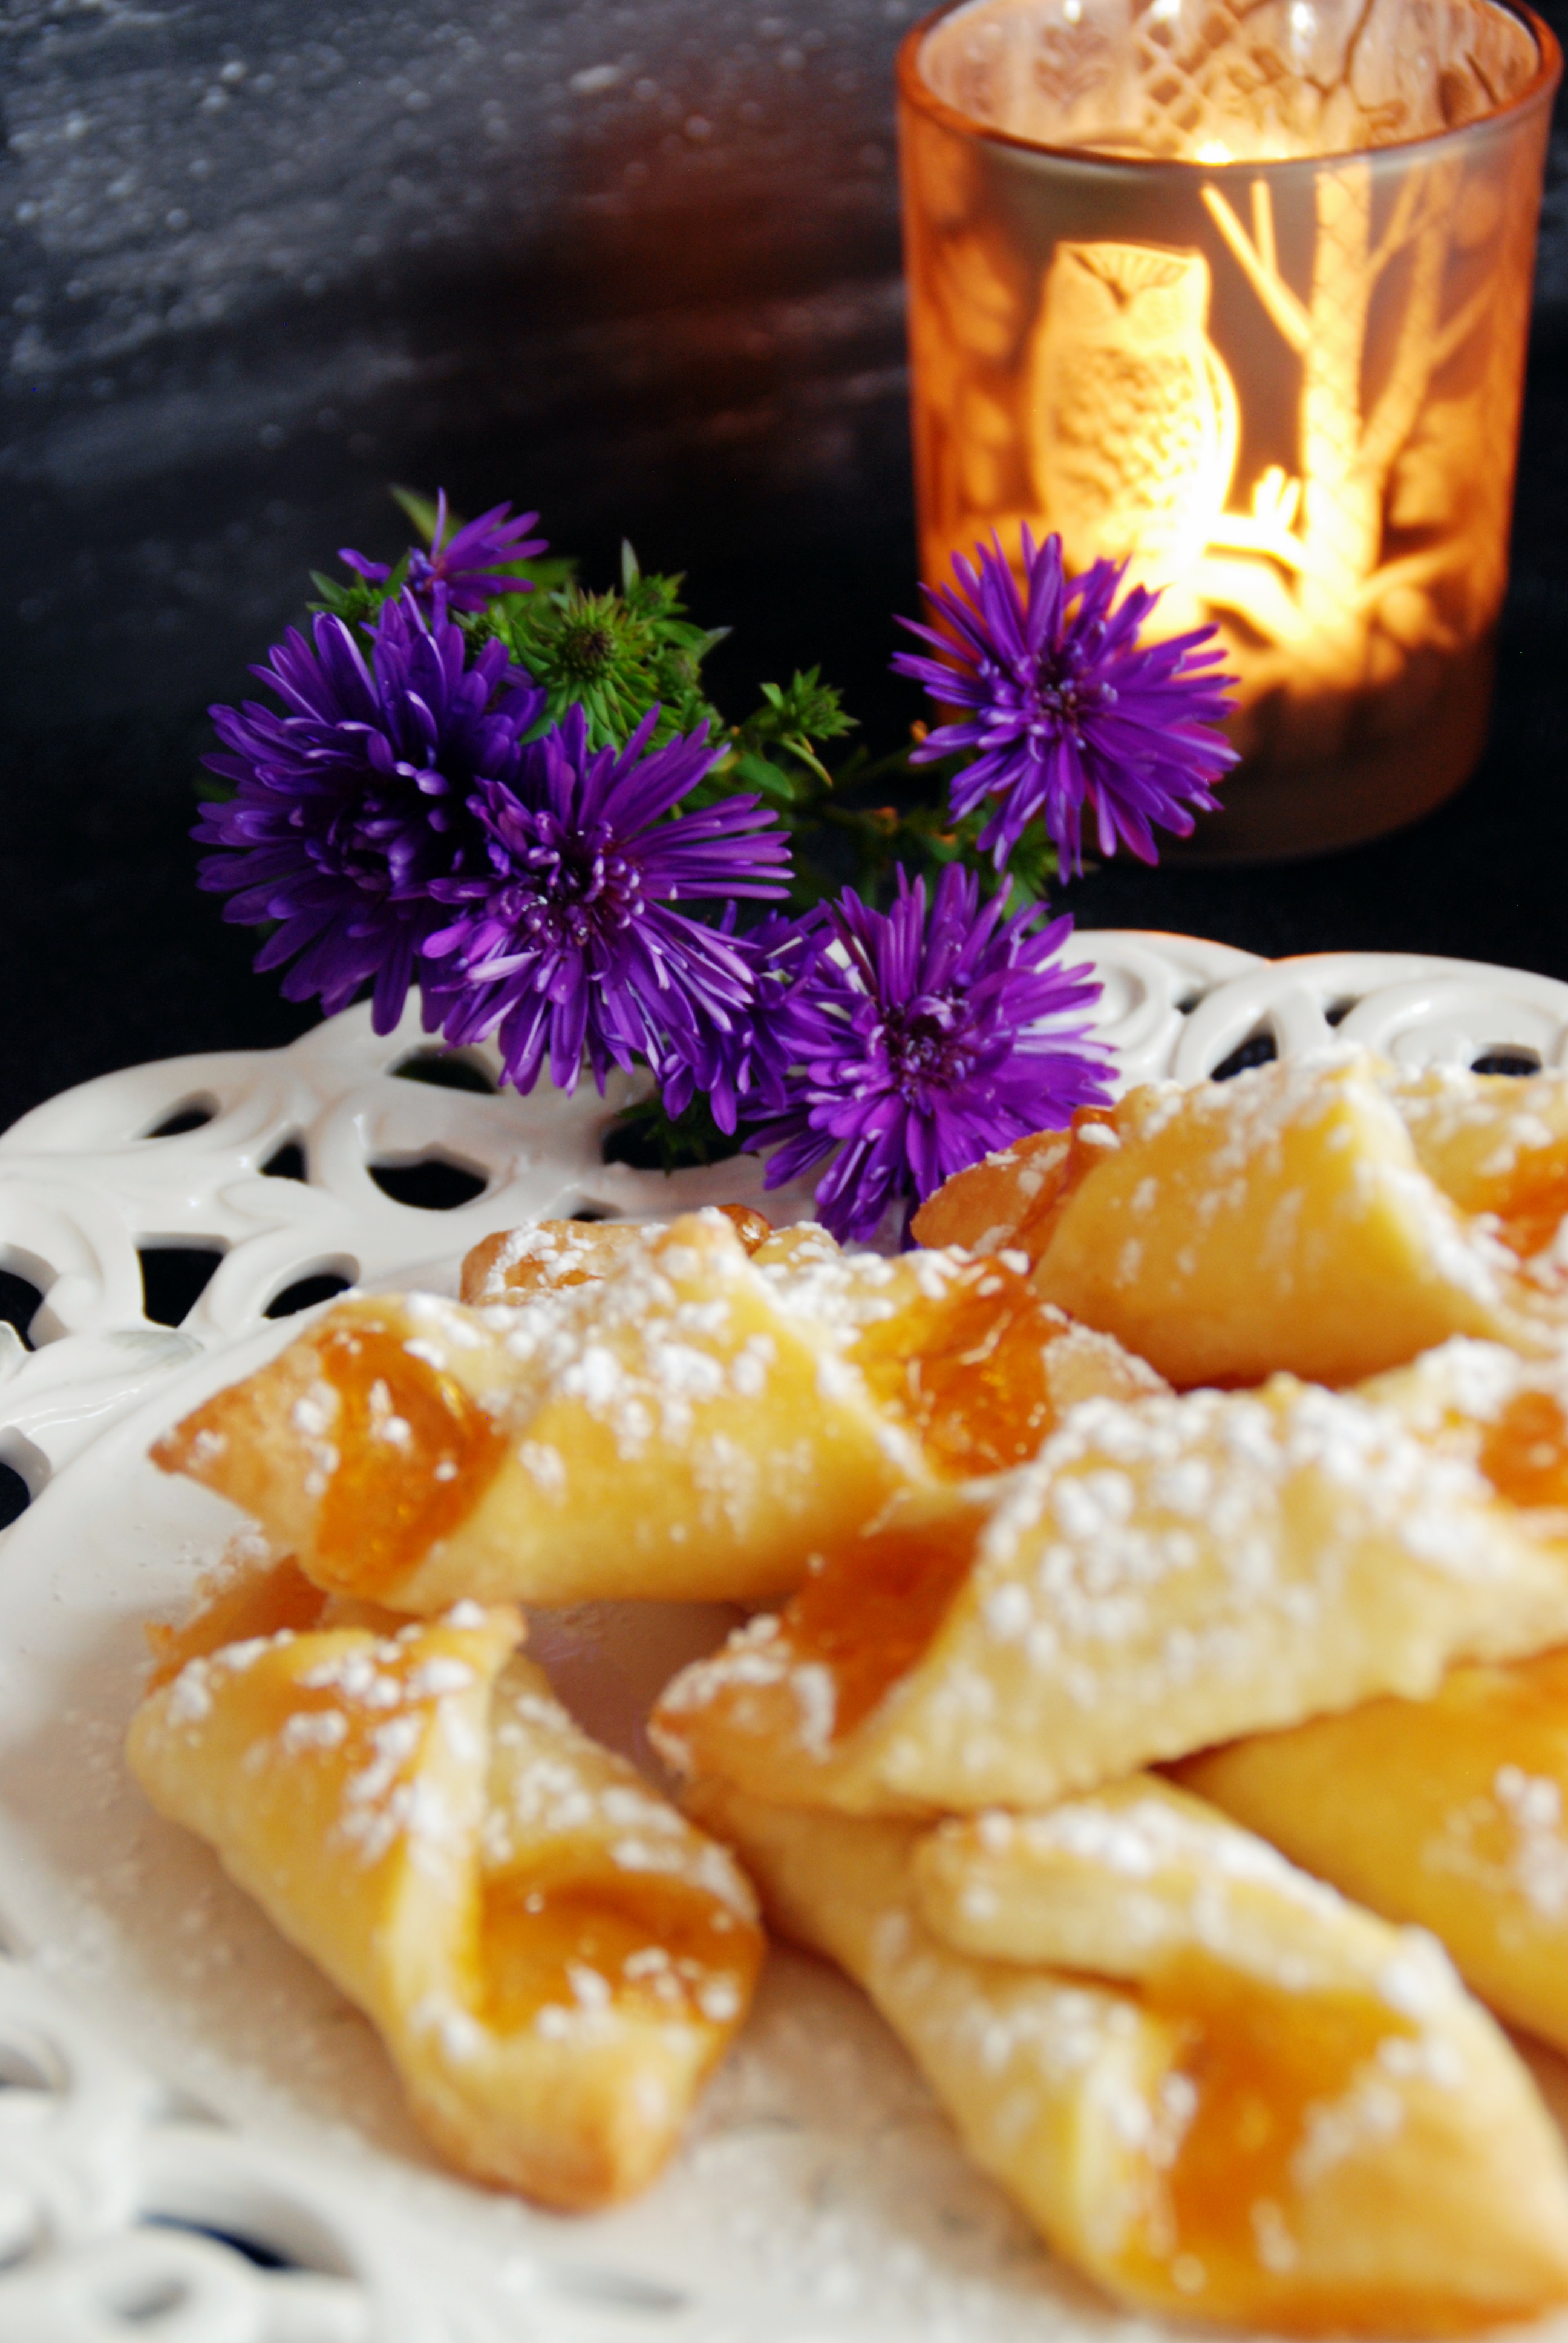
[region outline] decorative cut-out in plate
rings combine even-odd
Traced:
[[[747,1158],[670,1181],[602,1161],[603,1136],[627,1093],[499,1095],[488,1053],[466,1052],[455,1081],[411,1024],[381,1041],[353,1010],[283,1051],[179,1061],[106,1077],[44,1106],[0,1139],[0,1269],[23,1284],[0,1290],[0,1453],[34,1497],[0,1547],[0,2338],[28,2343],[1061,2343],[1147,2332],[1053,2265],[997,2190],[966,2167],[928,2093],[855,1991],[815,1962],[776,1954],[754,2017],[669,2175],[641,2202],[590,2220],[560,2220],[440,2173],[410,2127],[371,2030],[225,1879],[207,1850],[154,1818],[124,1773],[119,1745],[142,1675],[141,1622],[175,1609],[235,1518],[206,1493],[153,1473],[146,1445],[177,1413],[288,1341],[312,1280],[451,1286],[458,1259],[480,1235],[535,1215],[661,1216],[702,1201],[760,1200],[760,1167]],[[1185,938],[1100,933],[1078,939],[1105,981],[1100,1021],[1126,1079],[1194,1079],[1340,1037],[1365,1041],[1411,1062],[1568,1063],[1568,985],[1460,962],[1344,953],[1273,964]],[[567,1695],[626,1740],[657,1680],[715,1630],[712,1615],[662,1611],[554,1628]],[[467,1173],[467,1198],[414,1202],[374,1172],[426,1162]],[[157,1253],[194,1253],[184,1305]],[[1554,2102],[1568,2107],[1568,2076],[1544,2055],[1538,2070]],[[799,1218],[809,1198],[787,1191],[773,1215]]]

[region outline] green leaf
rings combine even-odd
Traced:
[[[576,556],[547,553],[539,556],[521,558],[508,567],[505,575],[513,576],[541,592],[559,590],[568,585],[575,577],[578,565]]]
[[[777,766],[760,754],[747,752],[737,759],[734,769],[737,776],[748,786],[782,804],[796,805],[807,800],[813,794],[804,778]]]
[[[351,626],[363,627],[375,618],[386,602],[401,591],[407,575],[407,553],[394,565],[387,579],[374,582],[354,573],[347,582],[338,582],[318,572],[310,573],[312,581],[317,588],[320,598],[307,605],[309,609],[337,616]]]
[[[803,672],[798,670],[788,688],[767,682],[760,687],[763,704],[739,729],[752,742],[773,741],[787,745],[810,761],[816,744],[842,737],[857,727],[857,720],[844,712],[838,689],[821,684],[818,667]]]
[[[389,489],[391,494],[427,547],[433,545],[438,522],[439,509],[437,501],[394,483]],[[455,535],[465,522],[448,508],[447,519],[448,536]]]
[[[613,1127],[605,1149],[607,1161],[628,1162],[636,1168],[661,1171],[667,1174],[734,1158],[742,1151],[740,1138],[721,1131],[713,1118],[707,1096],[698,1093],[679,1118],[669,1117],[658,1094],[628,1110]]]

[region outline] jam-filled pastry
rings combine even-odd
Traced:
[[[672,2149],[695,2095],[744,2016],[762,1947],[749,1888],[729,1856],[622,1762],[577,1731],[532,1664],[514,1655],[521,1627],[515,1612],[462,1604],[442,1619],[381,1631],[367,1625],[286,1630],[194,1656],[145,1702],[131,1723],[130,1766],[158,1811],[208,1840],[233,1877],[375,2023],[398,2070],[416,2117],[443,2154],[468,2174],[568,2208],[601,2206],[647,2184]]]
[[[165,1469],[185,1472],[242,1505],[318,1585],[415,1614],[436,1613],[459,1598],[560,1603],[630,1597],[737,1601],[773,1595],[799,1584],[808,1555],[829,1534],[871,1518],[895,1489],[929,1477],[917,1440],[872,1397],[832,1328],[784,1305],[722,1214],[707,1211],[657,1230],[605,1279],[534,1295],[524,1304],[476,1312],[428,1295],[352,1300],[327,1313],[275,1362],[189,1414],[152,1453]]]
[[[565,1221],[538,1221],[482,1240],[462,1261],[459,1298],[468,1306],[482,1307],[523,1299],[535,1292],[597,1282],[614,1272],[630,1251],[648,1244],[658,1232],[658,1223]],[[731,1223],[747,1252],[753,1254],[773,1233],[770,1222],[749,1206],[716,1207]]]
[[[1086,1323],[1110,1332],[1177,1386],[1257,1383],[1277,1369],[1334,1385],[1355,1383],[1459,1333],[1500,1340],[1528,1351],[1548,1347],[1552,1306],[1484,1217],[1462,1212],[1421,1168],[1410,1131],[1385,1089],[1379,1061],[1347,1051],[1327,1060],[1284,1060],[1221,1083],[1143,1085],[1109,1110],[1081,1111],[1070,1132],[1037,1135],[953,1178],[920,1212],[914,1227],[922,1243],[960,1243],[980,1252],[1015,1245],[1029,1255],[1040,1293]]]
[[[1460,1665],[1428,1701],[1381,1700],[1281,1733],[1250,1737],[1183,1762],[1183,1781],[1301,1863],[1388,1917],[1425,1926],[1442,1940],[1472,1987],[1503,2016],[1568,2050],[1568,1649],[1501,1665]]]
[[[976,1260],[959,1250],[926,1250],[891,1261],[866,1251],[846,1253],[815,1223],[769,1233],[752,1247],[752,1258],[780,1303],[831,1332],[843,1359],[861,1374],[875,1401],[916,1433],[933,1470],[964,1476],[998,1471],[1032,1456],[1071,1406],[1088,1396],[1131,1397],[1168,1388],[1153,1371],[1108,1336],[1075,1323],[1031,1290],[1024,1255],[1004,1253]],[[631,1244],[648,1242],[647,1228],[578,1228],[573,1223],[542,1223],[507,1238],[485,1240],[464,1262],[463,1299],[524,1301],[543,1287],[583,1282],[613,1272]]]
[[[1070,1408],[1088,1396],[1130,1397],[1164,1388],[1145,1364],[1040,1300],[1016,1260],[922,1252],[894,1262],[803,1244],[748,1263],[726,1221],[714,1213],[637,1234],[604,1275],[511,1295],[511,1306],[475,1312],[422,1296],[340,1304],[270,1367],[190,1416],[154,1453],[249,1507],[320,1584],[422,1613],[465,1595],[536,1601],[759,1598],[799,1584],[814,1549],[869,1520],[898,1486],[993,1472],[1031,1457]]]
[[[1134,2307],[1285,2332],[1450,2333],[1527,2317],[1568,2298],[1568,2173],[1562,2144],[1518,2059],[1432,1946],[1360,1913],[1201,1807],[1146,1781],[1035,1817],[989,1815],[938,1830],[773,1806],[721,1784],[703,1785],[696,1810],[738,1849],[780,1931],[837,1961],[861,1984],[936,2090],[972,2160],[1003,2184],[1061,2258]]]
[[[869,1814],[1041,1804],[1239,1734],[1295,1722],[1388,1692],[1424,1696],[1456,1659],[1523,1656],[1568,1639],[1568,1544],[1562,1522],[1523,1513],[1499,1498],[1472,1462],[1426,1447],[1388,1410],[1281,1376],[1260,1392],[1085,1402],[1030,1463],[1000,1477],[901,1496],[869,1533],[838,1541],[781,1613],[758,1617],[674,1680],[655,1711],[654,1739],[669,1764],[778,1800]]]

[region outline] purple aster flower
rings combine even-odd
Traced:
[[[531,590],[530,582],[505,573],[508,565],[547,550],[547,540],[527,537],[538,519],[537,511],[512,517],[509,502],[498,505],[447,538],[447,506],[445,489],[437,492],[437,525],[429,552],[415,548],[408,554],[405,588],[429,608],[437,588],[444,588],[448,609],[471,613],[479,611],[501,593]],[[339,558],[366,579],[378,584],[391,575],[390,565],[377,563],[349,548],[340,548]]]
[[[756,991],[752,964],[738,939],[672,908],[676,901],[782,896],[789,873],[789,840],[754,795],[731,798],[704,810],[666,818],[708,771],[719,751],[706,744],[705,729],[645,754],[659,709],[651,709],[624,749],[590,752],[583,710],[573,705],[559,724],[522,749],[509,770],[482,779],[470,803],[486,838],[485,867],[434,884],[432,893],[456,915],[426,940],[427,1011],[455,1045],[498,1034],[508,1079],[525,1092],[534,1085],[547,1057],[557,1087],[573,1090],[585,1055],[602,1091],[610,1063],[705,1063],[706,1037],[747,1018]]]
[[[1037,548],[1027,527],[1021,531],[1026,588],[1022,596],[999,543],[976,547],[980,567],[957,555],[953,566],[961,588],[924,588],[950,632],[900,620],[939,651],[937,659],[907,651],[894,656],[894,669],[923,682],[939,702],[972,711],[959,721],[940,726],[913,754],[925,762],[963,749],[980,751],[951,782],[950,809],[957,820],[990,797],[998,802],[980,839],[1001,869],[1029,821],[1042,816],[1066,876],[1081,870],[1081,816],[1087,804],[1094,818],[1101,853],[1110,857],[1121,842],[1145,862],[1158,860],[1151,824],[1187,837],[1194,828],[1193,811],[1216,809],[1212,788],[1238,754],[1215,729],[1231,709],[1234,678],[1219,670],[1224,655],[1212,626],[1139,648],[1139,631],[1160,596],[1136,586],[1112,608],[1127,567],[1101,559],[1070,583],[1065,578],[1060,537],[1053,533]]]
[[[359,637],[334,616],[317,616],[309,641],[295,628],[254,673],[283,701],[282,715],[257,702],[210,710],[226,750],[204,761],[237,786],[231,801],[206,803],[194,836],[224,850],[203,860],[200,885],[230,895],[226,920],[280,922],[256,959],[258,971],[294,960],[282,987],[292,1000],[319,995],[328,1013],[348,1003],[362,982],[374,978],[374,1025],[382,1033],[397,1024],[426,937],[445,917],[427,892],[433,881],[483,864],[485,839],[467,807],[477,779],[515,761],[518,739],[542,714],[546,696],[496,643],[487,644],[468,669],[461,629],[446,618],[439,596],[430,619],[407,596],[385,606],[367,654]]]
[[[886,916],[869,908],[849,890],[827,911],[831,940],[789,997],[781,1022],[791,1063],[776,1114],[748,1143],[778,1146],[767,1170],[767,1186],[778,1187],[839,1149],[816,1193],[820,1218],[840,1241],[869,1239],[892,1202],[904,1205],[906,1226],[916,1207],[953,1173],[1030,1131],[1064,1125],[1079,1105],[1105,1102],[1111,1065],[1088,1039],[1086,1013],[1101,990],[1088,969],[1060,964],[1070,919],[1039,925],[1039,906],[1005,918],[1002,894],[980,908],[976,877],[955,863],[940,873],[928,921],[924,880],[899,877],[899,897]]]
[[[752,970],[753,1002],[748,1012],[721,1028],[713,1024],[699,1031],[695,1050],[685,1050],[676,1037],[657,1067],[664,1109],[672,1119],[683,1114],[699,1090],[706,1094],[716,1124],[725,1133],[734,1133],[740,1118],[776,1111],[789,1062],[789,1005],[828,940],[819,919],[771,915],[735,941]],[[734,930],[734,906],[726,910],[719,931],[729,937]]]

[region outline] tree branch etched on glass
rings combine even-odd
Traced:
[[[1164,593],[1155,622],[1169,631],[1215,622],[1242,685],[1232,731],[1244,759],[1192,845],[1209,858],[1264,859],[1346,844],[1413,820],[1463,782],[1483,746],[1508,540],[1542,170],[1561,55],[1551,32],[1526,8],[1473,0],[964,0],[915,28],[900,51],[900,103],[921,570],[933,582],[992,531],[1016,559],[1022,528],[1060,531],[1070,570],[1109,555]]]

